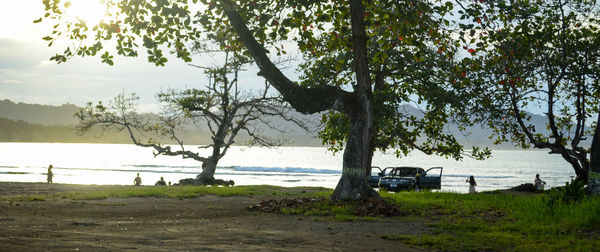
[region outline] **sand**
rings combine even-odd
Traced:
[[[216,251],[419,251],[404,245],[399,241],[382,239],[382,234],[416,234],[428,231],[424,223],[396,220],[339,222],[327,217],[321,217],[273,214],[249,211],[246,207],[274,197],[269,195],[222,197],[209,195],[191,199],[141,198],[119,198],[99,200],[78,200],[56,199],[26,202],[9,200],[12,196],[37,194],[44,195],[62,191],[95,190],[112,186],[0,182],[0,251]]]

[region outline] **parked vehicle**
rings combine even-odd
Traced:
[[[379,182],[381,178],[386,176],[388,174],[385,172],[389,172],[394,167],[387,167],[383,169],[377,166],[372,166],[371,169],[371,174],[368,180],[369,185],[373,188],[377,188],[379,186]]]
[[[418,184],[419,189],[441,189],[441,180],[443,168],[441,167],[433,167],[425,171],[423,168],[417,167],[394,167],[384,176],[380,178],[378,187],[388,191],[415,190]],[[439,175],[437,172],[439,169]]]

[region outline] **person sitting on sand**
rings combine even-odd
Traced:
[[[140,176],[138,172],[137,175],[135,179],[134,180],[134,185],[136,186],[140,186],[142,182]]]
[[[155,183],[156,186],[166,186],[166,183],[163,177],[161,177],[160,180]]]
[[[476,193],[475,186],[477,186],[477,184],[475,180],[473,175],[472,175],[465,181],[468,182],[469,182],[469,193]]]
[[[47,183],[53,183],[53,174],[52,170],[53,166],[50,164],[47,171]]]
[[[546,184],[546,182],[540,179],[540,175],[538,174],[537,173],[534,181],[534,185],[536,189],[541,191],[545,189],[544,188]]]

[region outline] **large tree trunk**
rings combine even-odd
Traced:
[[[210,181],[214,181],[214,174],[216,170],[217,162],[215,161],[211,158],[210,157],[208,161],[202,163],[202,172],[195,178],[203,184],[206,184],[212,182]]]
[[[596,124],[596,128],[594,132],[591,149],[590,158],[590,165],[588,177],[588,192],[593,195],[600,195],[600,114],[599,112],[598,117]]]
[[[216,170],[217,164],[219,160],[220,152],[221,148],[216,147],[220,144],[216,141],[215,140],[212,154],[208,159],[208,160],[202,163],[202,171],[196,178],[196,180],[202,184],[213,184],[215,181],[214,175]]]
[[[584,162],[580,162],[577,158],[573,157],[570,153],[564,150],[561,153],[561,155],[565,161],[567,161],[572,167],[576,174],[576,176],[575,180],[580,182],[587,183],[588,179],[588,165]]]
[[[368,125],[366,118],[351,118],[351,126],[343,157],[343,173],[330,199],[337,201],[340,200],[348,200],[363,199],[373,197],[379,197],[378,193],[372,188],[368,184],[365,172],[366,168],[370,167],[371,163],[369,143],[371,138],[370,134],[367,129]]]

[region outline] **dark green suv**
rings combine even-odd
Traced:
[[[441,180],[443,168],[441,167],[433,167],[425,171],[423,168],[417,167],[389,167],[384,170],[389,171],[389,172],[379,179],[378,187],[388,191],[412,190],[417,188],[422,189],[441,189]]]

